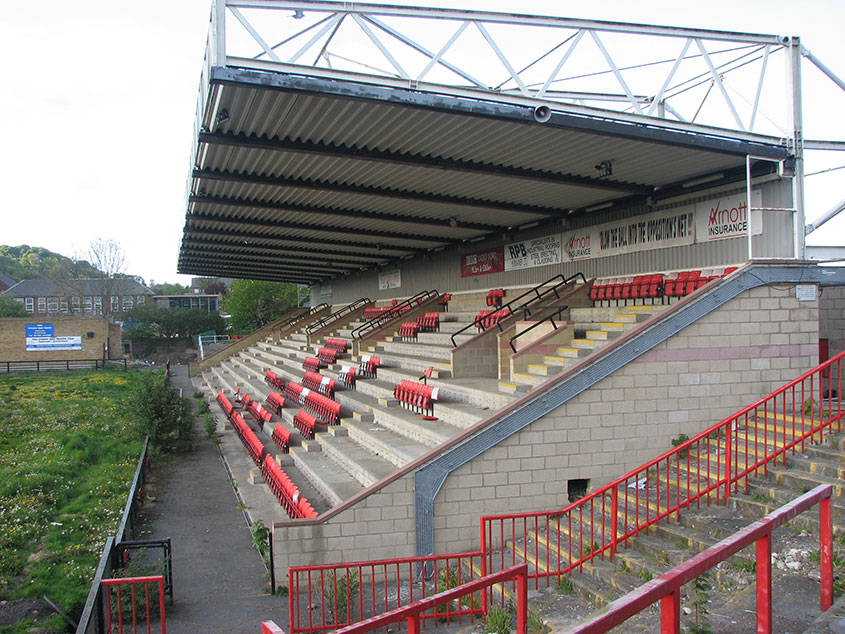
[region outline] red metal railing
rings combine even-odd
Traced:
[[[464,605],[467,596],[470,604],[474,603],[477,594],[484,596],[491,592],[494,586],[508,582],[515,582],[517,587],[516,596],[516,634],[527,634],[527,564],[522,564],[474,580],[462,583],[456,587],[435,592],[432,596],[411,600],[409,604],[371,617],[356,623],[352,623],[335,630],[336,634],[365,634],[401,621],[406,621],[408,634],[419,634],[426,620],[436,619],[443,621],[448,620],[450,614],[456,614],[453,604]],[[281,630],[272,622],[264,622],[262,626],[262,634],[278,634]]]
[[[404,607],[442,592],[477,580],[482,557],[480,551],[439,556],[418,557],[316,566],[290,567],[288,573],[289,607],[289,634],[328,632]],[[471,596],[453,604],[444,604],[435,613],[423,614],[421,619],[462,620],[471,619],[482,614],[484,597]]]
[[[105,594],[104,601],[106,616],[106,632],[123,634],[125,628],[134,634],[138,634],[138,625],[142,625],[141,631],[146,630],[147,634],[151,634],[153,627],[159,625],[161,634],[166,634],[164,594],[165,583],[163,576],[134,577],[101,580],[101,586]],[[153,588],[153,593],[150,592],[150,586],[156,585],[158,589]],[[137,586],[142,586],[140,593],[136,591]],[[158,624],[155,623],[158,616]]]
[[[756,544],[757,633],[770,633],[772,629],[772,588],[771,559],[773,530],[819,503],[820,523],[820,606],[823,612],[832,606],[833,592],[832,536],[831,498],[833,489],[832,485],[820,485],[760,520],[730,536],[678,566],[611,603],[601,614],[567,630],[565,634],[602,634],[632,617],[657,601],[661,601],[661,634],[678,634],[680,630],[680,596],[682,586],[696,578],[752,543]]]
[[[767,473],[768,466],[782,460],[809,441],[821,439],[822,433],[833,428],[841,430],[842,406],[842,353],[673,449],[562,509],[538,512],[487,516],[481,518],[482,575],[525,561],[530,564],[530,578],[547,580],[581,567],[597,556],[613,558],[619,546],[656,523],[679,515],[682,509],[703,503],[726,502],[741,484],[747,489],[749,476]]]

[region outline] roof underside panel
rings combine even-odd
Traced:
[[[507,235],[523,224],[557,220],[602,203],[643,200],[655,191],[701,177],[743,168],[745,156],[730,139],[702,142],[690,133],[642,130],[626,123],[622,134],[608,134],[611,120],[539,123],[525,117],[525,106],[513,106],[513,117],[502,103],[488,112],[463,100],[448,108],[444,99],[427,108],[413,91],[392,91],[388,100],[364,98],[353,83],[321,90],[276,89],[281,73],[227,70],[227,80],[215,83],[205,105],[204,120],[211,120],[211,109],[218,113],[211,130],[202,130],[196,150],[179,267],[180,272],[315,283],[398,258],[496,235]],[[764,148],[774,155],[783,149]]]

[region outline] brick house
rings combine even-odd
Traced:
[[[110,313],[116,316],[131,309],[136,305],[146,303],[153,294],[152,291],[132,278],[118,278],[108,282],[111,288],[107,288],[107,283],[100,279],[57,280],[23,280],[2,293],[12,297],[23,304],[27,312],[37,315],[66,315],[97,316]],[[108,300],[110,310],[103,310],[103,304]]]

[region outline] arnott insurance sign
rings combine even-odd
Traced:
[[[748,231],[749,213],[746,194],[740,193],[715,198],[695,204],[695,211],[697,228],[697,241],[702,242],[746,236]],[[752,235],[758,235],[762,233],[762,216],[760,211],[750,213]],[[752,190],[752,207],[762,207],[762,197],[761,190]]]

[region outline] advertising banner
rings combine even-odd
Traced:
[[[746,236],[748,229],[748,214],[746,193],[742,192],[715,198],[695,204],[695,210],[697,229],[697,241],[701,242]],[[751,217],[751,223],[752,235],[763,234],[762,212],[752,212]],[[754,189],[752,193],[752,207],[762,207],[762,194],[760,189]]]
[[[461,277],[467,277],[502,272],[504,269],[504,246],[466,254],[463,254],[461,258]]]
[[[57,351],[82,350],[81,336],[62,336],[58,337],[54,336],[54,324],[50,323],[40,323],[36,324],[25,324],[25,342],[27,351]]]
[[[611,256],[645,250],[690,245],[695,241],[695,226],[692,206],[647,214],[562,234],[563,254],[564,261],[574,261]]]
[[[504,249],[504,271],[510,271],[557,264],[561,264],[561,234],[555,234],[521,242],[506,245]]]
[[[379,290],[386,290],[400,288],[401,286],[401,272],[398,268],[394,270],[379,273]]]

